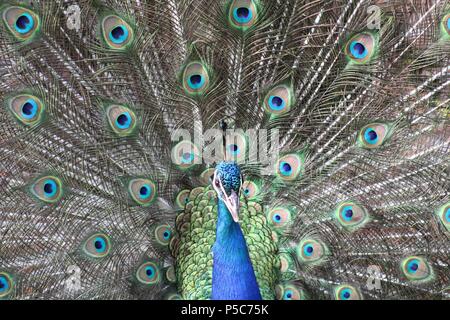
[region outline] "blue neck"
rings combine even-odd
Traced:
[[[212,300],[262,300],[261,296],[249,255],[247,246],[241,229],[238,223],[234,222],[228,209],[223,201],[219,198],[218,203],[218,217],[216,233],[216,240],[213,247],[213,265],[212,288]]]

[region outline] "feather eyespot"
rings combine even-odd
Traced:
[[[172,149],[172,161],[177,165],[179,169],[184,170],[190,169],[194,166],[201,161],[200,152],[196,145],[189,141],[185,140],[178,143]]]
[[[209,86],[210,79],[207,67],[203,63],[196,61],[194,61],[186,65],[183,72],[183,87],[186,93],[193,96],[198,95],[205,93]]]
[[[411,256],[404,259],[401,264],[402,272],[409,280],[414,281],[426,281],[432,278],[432,269],[428,262],[424,258],[415,256]]]
[[[14,288],[14,282],[12,278],[8,273],[4,272],[0,272],[0,298],[4,298],[11,294]]]
[[[450,231],[450,202],[448,202],[437,210],[436,213],[438,217],[439,220],[446,229],[448,231]]]
[[[102,31],[104,39],[110,48],[115,49],[123,49],[127,47],[133,40],[134,34],[133,30],[130,25],[121,18],[115,15],[111,15],[104,18],[102,22]]]
[[[229,7],[229,11],[228,18],[231,25],[233,27],[244,31],[249,28],[255,24],[258,18],[258,6],[256,1],[252,0],[234,0]]]
[[[293,96],[292,89],[285,85],[279,85],[270,90],[267,94],[264,100],[264,105],[266,112],[276,116],[289,112],[293,104]]]
[[[448,35],[450,35],[450,13],[446,14],[442,20],[442,24],[443,28],[447,34]]]
[[[3,11],[3,20],[6,26],[13,35],[18,39],[22,41],[28,40],[35,34],[39,27],[40,22],[38,16],[32,11],[22,7],[16,6],[12,6]]]
[[[114,133],[121,137],[129,135],[133,133],[136,127],[137,120],[134,112],[130,108],[120,105],[112,105],[107,108],[107,114],[108,122],[110,126]]]
[[[373,56],[375,51],[376,39],[372,34],[368,33],[362,33],[357,35],[356,35],[349,40],[346,46],[346,53],[349,58],[353,61],[359,63],[365,63],[369,61]]]
[[[58,201],[61,197],[62,193],[62,184],[60,179],[54,176],[46,176],[39,179],[31,186],[31,190],[32,194],[42,201],[49,203],[54,203]]]
[[[43,118],[44,110],[44,106],[40,99],[34,96],[26,94],[21,94],[9,99],[9,108],[13,115],[23,124],[29,126],[33,126],[40,122]]]
[[[276,293],[276,298],[279,300],[305,300],[306,296],[303,289],[293,283],[289,283],[281,284],[277,285],[275,289]]]
[[[226,161],[233,161],[237,163],[241,163],[245,161],[247,152],[247,140],[245,134],[234,134],[234,135],[226,137]]]
[[[369,218],[367,211],[365,208],[353,202],[343,202],[337,207],[335,211],[335,215],[337,219],[341,226],[350,231],[353,231],[362,227],[368,222]]]
[[[287,208],[280,207],[276,207],[269,211],[267,218],[269,222],[269,224],[273,226],[276,229],[282,229],[289,225],[290,224],[292,220],[292,216],[290,210]]]
[[[213,177],[215,169],[213,168],[208,168],[201,173],[200,177],[202,185],[206,186],[210,184],[211,178],[212,177]]]
[[[327,248],[324,243],[319,240],[311,239],[305,239],[300,242],[297,248],[297,256],[300,262],[307,264],[318,264],[322,262],[326,256],[327,252]]]
[[[360,147],[368,149],[374,149],[379,147],[383,145],[387,140],[390,136],[391,132],[391,129],[389,125],[381,123],[373,123],[363,127],[359,132],[358,141]]]
[[[251,199],[259,195],[260,191],[260,186],[256,183],[253,181],[244,181],[244,182],[242,186],[242,191],[244,195],[247,199]]]
[[[109,237],[106,234],[100,233],[90,236],[85,242],[83,248],[85,253],[89,256],[93,258],[102,258],[108,255],[110,251],[111,246]]]
[[[138,280],[139,281],[143,284],[147,285],[151,285],[159,283],[160,279],[160,271],[158,267],[155,263],[151,262],[146,262],[139,267],[136,273],[136,276]]]
[[[338,300],[361,300],[361,296],[359,292],[355,287],[348,285],[340,285],[342,286],[337,286],[334,291],[335,291],[335,299]]]
[[[275,168],[276,174],[281,180],[286,181],[291,181],[296,180],[299,176],[301,172],[304,160],[303,161],[303,157],[297,154],[288,154],[278,159],[277,163]]]
[[[156,184],[152,180],[140,178],[130,180],[128,187],[128,190],[131,197],[137,204],[144,206],[148,206],[152,204],[156,198],[157,194]]]
[[[172,229],[167,225],[161,225],[157,227],[156,226],[154,233],[155,238],[157,242],[161,245],[165,246],[169,245],[170,241],[172,237]]]
[[[189,202],[189,198],[190,190],[186,189],[179,192],[176,198],[176,203],[179,208],[184,208],[187,203]]]

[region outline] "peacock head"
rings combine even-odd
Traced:
[[[234,162],[222,162],[217,165],[213,176],[212,177],[212,183],[213,187],[217,193],[219,198],[223,201],[231,214],[232,217],[235,222],[239,222],[239,204],[240,192],[241,186],[243,182],[243,178],[239,166]]]

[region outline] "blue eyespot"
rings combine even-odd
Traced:
[[[350,44],[350,51],[353,56],[357,59],[363,59],[367,56],[368,52],[368,51],[364,45],[360,42],[354,41]]]
[[[449,29],[450,31],[450,16],[447,20],[447,29]]]
[[[48,179],[49,180],[45,180],[43,188],[45,196],[48,197],[52,197],[56,194],[58,187],[55,181]]]
[[[313,254],[314,249],[312,245],[309,244],[303,247],[305,248],[303,250],[305,255],[309,257],[310,256]]]
[[[125,42],[128,38],[129,33],[127,29],[124,25],[119,25],[115,27],[110,31],[109,37],[112,42],[116,44],[121,44]]]
[[[408,261],[407,268],[408,272],[412,273],[416,273],[419,268],[419,264],[420,262],[416,259],[414,259],[409,262]]]
[[[229,145],[228,149],[229,149],[231,155],[238,155],[240,152],[238,145],[234,144],[230,144],[232,145]]]
[[[21,111],[23,117],[28,120],[31,119],[33,119],[36,115],[38,110],[38,106],[36,102],[32,99],[28,99],[22,106]]]
[[[279,169],[280,173],[285,176],[287,176],[291,175],[292,171],[292,169],[291,165],[287,162],[280,162]]]
[[[1,275],[0,276],[0,296],[3,293],[7,292],[10,288],[10,285],[8,280],[5,276]]]
[[[163,237],[165,240],[169,240],[171,235],[171,232],[168,230],[166,230],[165,232],[164,230]]]
[[[247,23],[252,20],[253,15],[252,11],[245,7],[238,7],[240,8],[235,8],[233,12],[233,16],[236,22],[243,24]]]
[[[247,195],[251,192],[250,191],[247,187],[244,191],[244,194]]]
[[[351,295],[351,293],[352,293],[350,289],[345,289],[340,292],[340,297],[342,300],[346,300],[350,299]]]
[[[18,33],[23,34],[25,34],[32,30],[34,26],[34,20],[30,14],[28,13],[22,13],[17,19],[15,25],[15,29]]]
[[[364,133],[364,137],[366,142],[370,144],[375,144],[377,143],[379,139],[378,140],[378,135],[375,130],[374,130],[371,128],[367,128]]]
[[[275,214],[273,217],[274,222],[278,223],[279,222],[280,222],[282,218],[281,217],[279,214]]]
[[[188,83],[191,88],[195,90],[200,88],[204,85],[205,81],[205,79],[203,75],[197,74],[192,74],[188,79]]]
[[[105,240],[101,237],[96,237],[94,241],[94,245],[95,249],[98,253],[104,253],[106,249],[106,244]]]
[[[354,215],[352,208],[353,210],[352,206],[347,206],[343,208],[343,216],[344,220],[349,221],[351,221],[353,217],[353,213]]]
[[[139,190],[139,195],[141,199],[146,199],[150,197],[152,193],[152,189],[150,185],[146,184],[144,186],[143,184]]]
[[[447,222],[450,222],[450,208],[448,208],[446,212],[445,218]]]
[[[124,112],[117,117],[116,122],[117,127],[121,129],[128,129],[130,126],[132,121],[131,116],[129,112]]]
[[[286,290],[288,291],[285,291],[283,298],[283,300],[291,300],[293,296],[293,292],[290,290]]]
[[[269,106],[272,110],[279,111],[285,108],[286,104],[286,102],[281,97],[277,96],[270,96],[269,99]]]

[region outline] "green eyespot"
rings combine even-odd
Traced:
[[[189,199],[190,190],[186,189],[179,192],[176,198],[176,203],[179,208],[184,208],[187,203],[188,203]]]
[[[267,112],[275,116],[278,116],[289,112],[294,102],[294,97],[292,88],[286,85],[278,85],[271,89],[266,95],[264,101],[264,107]]]
[[[300,175],[302,171],[305,160],[303,155],[298,153],[288,154],[283,156],[279,158],[275,165],[275,171],[277,176],[283,181],[290,182],[296,180]]]
[[[443,31],[443,34],[448,38],[450,35],[450,13],[447,13],[443,18],[441,22],[441,27]]]
[[[401,268],[403,273],[407,278],[408,280],[425,282],[431,279],[433,274],[432,269],[428,262],[424,258],[416,256],[411,256],[404,259],[401,263]]]
[[[253,26],[257,22],[259,13],[259,2],[254,0],[234,0],[231,4],[228,9],[228,19],[231,26],[236,29],[244,31]]]
[[[268,223],[276,230],[280,230],[284,229],[291,224],[293,214],[289,208],[281,207],[275,207],[268,212],[267,217]]]
[[[26,126],[33,126],[43,121],[45,107],[41,100],[35,96],[27,94],[21,94],[16,96],[15,96],[8,100],[8,107],[16,119]]]
[[[363,64],[369,62],[375,54],[375,49],[377,45],[377,37],[370,33],[365,32],[356,35],[351,38],[347,43],[345,48],[345,52],[348,58],[352,61],[359,64]]]
[[[324,261],[326,257],[328,252],[327,248],[323,242],[317,239],[311,239],[307,238],[307,239],[302,240],[299,244],[296,249],[297,256],[300,262],[307,264],[315,265],[320,264]]]
[[[242,192],[244,196],[248,199],[252,199],[256,197],[260,194],[261,190],[261,185],[260,187],[259,182],[247,180],[242,184]]]
[[[136,273],[136,276],[139,282],[146,285],[154,285],[160,282],[161,278],[160,270],[156,263],[152,262],[144,262],[138,269]]]
[[[284,283],[286,284],[281,284],[277,285],[275,290],[276,292],[276,298],[279,300],[304,300],[306,299],[306,295],[303,289],[293,283]]]
[[[60,200],[62,193],[62,183],[60,179],[54,176],[45,176],[38,179],[31,187],[31,193],[40,200],[49,203],[54,203]]]
[[[188,140],[184,140],[176,144],[172,149],[172,155],[171,153],[173,163],[177,165],[179,169],[183,170],[187,170],[193,168],[197,164],[201,163],[200,151],[197,146]]]
[[[447,231],[450,231],[450,202],[447,202],[447,203],[439,208],[436,212],[436,214],[439,220]]]
[[[12,6],[3,10],[2,17],[3,15],[3,20],[7,28],[18,40],[23,41],[30,40],[37,32],[40,26],[40,21],[38,15],[32,11],[28,9],[18,6]]]
[[[0,299],[6,298],[7,297],[13,292],[15,284],[13,279],[11,275],[5,272],[0,272]]]
[[[131,135],[134,131],[136,127],[137,121],[135,113],[129,108],[125,106],[121,105],[112,105],[107,108],[106,112],[109,125],[115,134],[121,137],[127,136]]]
[[[358,143],[360,147],[368,149],[373,149],[377,148],[381,146],[389,139],[392,134],[392,128],[390,125],[382,123],[372,123],[363,127],[360,131],[358,137]]]
[[[96,233],[88,238],[84,243],[83,250],[89,257],[94,258],[101,258],[106,257],[109,253],[111,248],[111,244],[110,239],[106,234],[102,233]]]
[[[247,137],[243,134],[234,134],[234,135],[226,137],[225,152],[226,157],[226,161],[233,161],[239,164],[245,162],[247,153]]]
[[[337,286],[334,290],[336,300],[362,300],[362,297],[359,291],[359,290],[352,286],[348,285],[339,285],[341,286]]]
[[[152,204],[155,200],[157,196],[157,191],[156,184],[152,180],[140,178],[136,178],[138,179],[133,179],[129,181],[128,187],[128,191],[132,199],[138,204],[144,206],[148,206]]]
[[[170,226],[166,224],[162,224],[164,225],[157,226],[154,230],[154,238],[158,244],[159,244],[163,246],[168,246],[173,235],[173,232]]]
[[[338,205],[336,209],[334,214],[337,220],[341,226],[349,231],[353,231],[358,229],[364,226],[369,220],[369,216],[366,209],[362,206],[353,202],[349,201],[348,202],[344,202]]]
[[[127,48],[133,41],[134,37],[134,32],[130,25],[124,20],[118,16],[114,15],[110,15],[103,18],[102,23],[102,31],[103,37],[108,46],[113,49],[120,50]]]
[[[201,95],[205,93],[209,87],[210,83],[210,77],[207,66],[202,63],[203,62],[198,61],[194,61],[189,63],[184,67],[182,80],[184,89],[187,94],[192,96]]]

